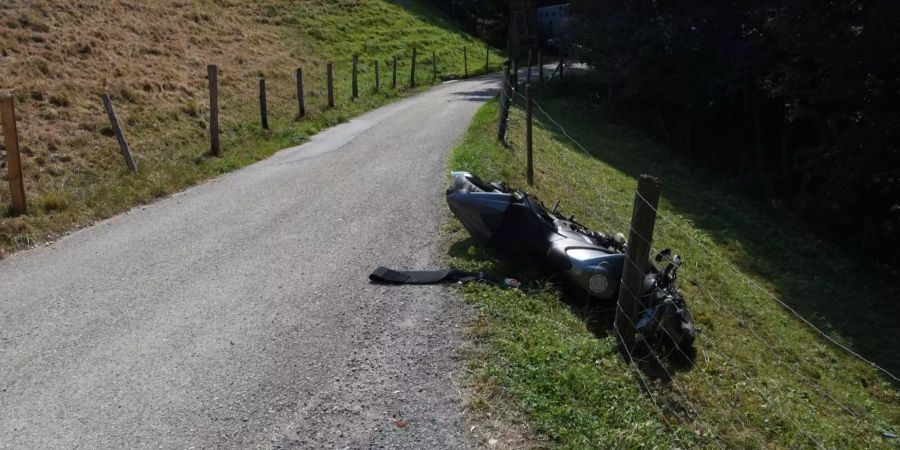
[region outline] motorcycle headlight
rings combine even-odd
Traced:
[[[601,294],[605,292],[609,286],[609,281],[606,275],[601,273],[598,273],[591,276],[589,280],[589,288],[592,293],[596,295]]]

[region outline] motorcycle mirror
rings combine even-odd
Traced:
[[[655,258],[656,263],[657,262],[661,262],[665,259],[668,259],[672,252],[671,249],[664,249],[657,254]]]

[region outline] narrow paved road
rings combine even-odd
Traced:
[[[390,105],[317,135],[306,145],[282,151],[270,159],[77,232],[53,244],[19,253],[0,262],[0,448],[467,448],[473,445],[462,419],[463,407],[457,387],[459,364],[451,357],[459,342],[465,311],[460,299],[441,287],[388,287],[368,284],[366,275],[378,265],[418,268],[441,266],[439,230],[448,217],[443,199],[447,156],[480,105],[494,95],[498,77],[443,84],[423,94]]]

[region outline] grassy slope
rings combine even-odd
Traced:
[[[16,96],[20,145],[24,153],[23,167],[30,211],[26,216],[10,217],[7,183],[0,184],[0,254],[55,237],[58,233],[111,215],[268,156],[279,149],[304,142],[311,134],[409,93],[410,48],[419,47],[419,86],[431,84],[431,50],[437,50],[439,77],[463,74],[463,46],[470,49],[469,74],[484,72],[485,47],[415,1],[394,2],[383,0],[309,0],[300,2],[227,0],[86,2],[71,0],[15,0],[0,3],[0,92]],[[212,62],[220,67],[220,116],[224,157],[208,157],[206,66]],[[127,174],[98,96],[109,91],[140,169],[136,176]],[[293,73],[298,65],[304,68],[308,117],[297,123]],[[267,78],[270,131],[260,130],[257,106],[257,79],[261,75]],[[325,110],[325,61],[334,61],[337,108]],[[350,63],[353,52],[360,55],[360,101],[350,102]],[[390,89],[389,62],[392,56],[398,56],[398,90]],[[373,60],[381,60],[383,92],[374,93]],[[492,51],[493,62],[500,58]]]
[[[663,177],[662,216],[655,234],[655,247],[671,247],[686,260],[681,282],[699,330],[696,366],[692,369],[666,364],[675,377],[670,383],[658,364],[643,364],[641,372],[630,371],[615,349],[616,338],[606,336],[610,316],[600,311],[564,306],[555,290],[539,283],[523,293],[470,284],[464,288],[466,296],[481,312],[473,333],[483,346],[472,364],[479,393],[473,405],[526,416],[533,427],[565,448],[668,447],[672,446],[806,448],[820,443],[830,448],[897,448],[897,441],[884,438],[881,433],[900,429],[900,394],[874,370],[828,345],[759,290],[748,285],[744,275],[791,304],[833,336],[896,372],[898,368],[896,310],[877,289],[879,277],[857,266],[852,258],[822,256],[843,254],[838,249],[807,237],[799,227],[770,218],[765,207],[734,193],[734,189],[713,175],[679,164],[652,143],[598,119],[602,114],[586,100],[590,91],[574,89],[566,99],[548,93],[539,97],[546,110],[593,153],[587,157],[546,120],[535,131],[536,186],[528,190],[549,202],[560,199],[564,209],[595,229],[625,232],[637,174],[650,173]],[[495,144],[497,102],[484,106],[449,162],[452,170],[468,170],[488,180],[505,179],[513,186],[524,186],[523,113],[513,110],[509,151]],[[521,270],[482,250],[454,221],[452,255],[454,265],[507,275]],[[742,272],[735,274],[699,246],[697,240],[723,256]],[[653,395],[640,392],[645,379]]]

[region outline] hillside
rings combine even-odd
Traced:
[[[679,272],[679,289],[685,294],[698,334],[692,351],[640,351],[633,366],[624,362],[612,324],[613,305],[586,306],[584,299],[567,297],[551,283],[535,278],[529,267],[490,251],[472,240],[457,220],[450,227],[452,266],[499,277],[517,276],[527,282],[522,291],[472,283],[463,287],[466,298],[480,311],[472,332],[478,345],[471,360],[475,410],[525,424],[563,448],[839,448],[844,449],[897,448],[897,431],[900,427],[900,395],[893,377],[830,342],[829,338],[895,374],[900,370],[897,345],[896,290],[882,281],[896,277],[812,236],[799,224],[778,218],[717,173],[678,162],[666,149],[636,131],[615,123],[615,117],[596,102],[600,90],[590,76],[568,77],[566,84],[551,84],[545,89],[534,88],[534,186],[526,184],[524,99],[520,91],[510,115],[508,147],[497,144],[498,101],[482,107],[449,162],[450,169],[471,171],[486,180],[503,180],[551,205],[558,201],[562,210],[593,229],[610,233],[629,231],[637,176],[644,173],[661,177],[662,191],[652,244],[657,249],[670,248],[685,261]]]
[[[313,0],[298,2],[225,1],[140,1],[14,0],[0,4],[0,95],[14,94],[29,212],[17,218],[8,213],[9,193],[5,181],[0,188],[0,254],[52,238],[65,230],[100,219],[264,157],[281,148],[303,142],[314,132],[384,103],[407,91],[411,48],[419,48],[419,85],[431,84],[431,52],[437,52],[439,76],[463,75],[463,47],[469,48],[469,74],[484,72],[485,45],[457,30],[451,23],[416,3],[375,0]],[[208,99],[206,65],[218,64],[223,158],[208,156]],[[139,168],[136,175],[127,174],[100,100],[101,93],[110,93]],[[296,122],[294,69],[303,66],[308,117]],[[260,130],[257,100],[258,77],[267,80],[270,131]],[[325,63],[330,60],[335,64],[336,109],[325,110]],[[360,54],[360,100],[350,101],[350,60],[353,53]],[[373,93],[373,60],[381,61],[382,93]],[[398,90],[390,89],[389,66],[392,57],[398,57]]]

